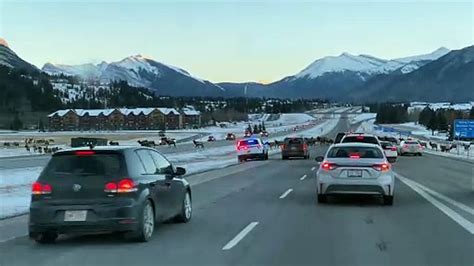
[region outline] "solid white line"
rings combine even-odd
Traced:
[[[439,201],[422,189],[415,184],[410,180],[404,177],[397,174],[397,178],[416,192],[423,197],[432,204],[465,229],[470,233],[474,235],[474,224],[469,221],[447,206]]]
[[[308,175],[303,175],[300,179],[300,180],[304,180],[307,176]]]
[[[291,189],[289,189],[282,194],[282,195],[278,198],[283,199],[294,190],[290,188]]]
[[[313,172],[316,168],[317,167],[312,167],[311,169]]]
[[[252,222],[248,225],[238,234],[221,249],[224,250],[228,250],[232,248],[240,242],[254,227],[258,225],[258,222]]]
[[[412,180],[408,180],[411,182],[427,192],[433,196],[434,196],[449,203],[466,212],[472,215],[474,215],[474,209],[473,209],[468,206],[464,204],[454,200],[446,196],[442,195],[442,194],[424,186],[423,185]],[[401,178],[405,178],[407,177],[403,177]]]

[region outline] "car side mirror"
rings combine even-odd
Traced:
[[[316,162],[322,162],[324,159],[324,157],[322,156],[317,156],[315,159]]]
[[[175,175],[180,176],[184,175],[185,173],[186,175],[186,171],[185,168],[181,167],[176,167]]]
[[[386,159],[389,161],[387,162],[391,163],[395,163],[397,159],[396,157],[390,157]]]

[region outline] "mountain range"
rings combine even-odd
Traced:
[[[316,60],[305,68],[295,74],[269,84],[262,84],[253,82],[243,83],[215,83],[193,76],[187,71],[140,55],[130,56],[116,62],[102,62],[98,64],[66,65],[46,63],[41,70],[51,75],[63,74],[73,76],[78,76],[83,79],[107,82],[114,80],[126,80],[130,85],[147,88],[157,95],[180,96],[246,97],[305,98],[317,98],[338,101],[365,102],[398,101],[461,101],[474,100],[474,45],[461,49],[452,51],[443,47],[427,54],[387,60],[368,55],[353,55],[345,52],[337,56],[327,56]],[[6,45],[0,42],[0,63],[9,67],[26,68],[32,71],[40,71],[35,67],[19,57]]]

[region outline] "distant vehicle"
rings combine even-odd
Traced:
[[[400,143],[399,150],[399,154],[402,156],[409,154],[418,155],[418,156],[422,156],[423,151],[423,147],[418,141],[410,140],[405,140]]]
[[[235,140],[236,138],[235,134],[231,133],[228,133],[226,137],[226,140]]]
[[[159,132],[159,136],[161,137],[165,137],[166,136],[165,131],[161,130]]]
[[[260,138],[250,138],[246,139],[243,139],[238,141],[236,149],[237,149],[237,151],[238,161],[241,162],[250,159],[257,159],[268,160],[268,150],[269,148],[267,144],[263,142]]]
[[[347,134],[343,132],[339,132],[336,136],[334,143],[336,143],[336,144],[341,142],[342,138]]]
[[[181,177],[186,172],[184,168],[173,166],[164,156],[154,149],[143,147],[135,147],[105,146],[92,149],[79,148],[60,151],[54,154],[37,180],[32,186],[29,220],[29,237],[40,243],[50,243],[55,241],[59,234],[99,232],[124,232],[130,239],[146,242],[153,236],[155,222],[173,219],[178,222],[188,222],[191,218],[192,211],[191,196],[191,189],[187,181]]]
[[[215,137],[211,135],[212,136],[209,136],[207,141],[209,142],[213,142],[217,140],[216,139]]]
[[[282,156],[282,159],[285,160],[291,157],[301,157],[305,159],[309,159],[310,157],[309,151],[307,143],[303,137],[294,137],[292,138],[285,138],[284,141],[281,152]]]
[[[385,155],[389,161],[390,162],[395,162],[398,156],[398,151],[397,146],[392,143],[392,142],[387,141],[384,141],[380,142],[382,148],[385,154]]]
[[[247,138],[252,136],[252,133],[251,132],[247,130],[246,132],[245,130],[244,137]]]
[[[269,135],[270,134],[266,131],[263,131],[260,133],[261,137],[268,137]]]
[[[393,205],[395,177],[391,169],[391,165],[387,160],[382,149],[378,144],[358,143],[342,143],[331,146],[324,157],[320,156],[315,159],[320,162],[320,166],[316,174],[317,186],[317,197],[319,203],[326,203],[328,195],[347,194],[356,194],[379,195],[383,197],[383,204],[388,205]]]
[[[362,133],[351,133],[353,134],[348,134],[343,137],[341,141],[341,143],[366,143],[375,144],[380,146],[380,142],[379,142],[377,137],[373,135]]]

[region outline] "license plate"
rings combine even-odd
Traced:
[[[348,177],[362,177],[362,170],[348,170]]]
[[[296,150],[298,148],[294,147],[291,147],[291,150]]]
[[[64,220],[64,221],[69,222],[82,221],[86,221],[87,215],[87,210],[80,210],[78,211],[65,211]]]

